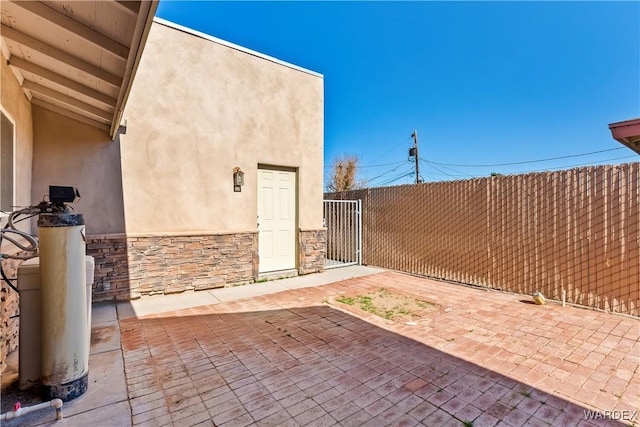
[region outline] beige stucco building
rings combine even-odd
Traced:
[[[32,198],[37,199],[53,181],[78,187],[83,198],[76,208],[86,216],[90,252],[96,259],[95,299],[136,297],[142,294],[202,289],[256,280],[260,274],[280,271],[307,273],[322,269],[324,236],[322,225],[323,76],[156,18],[151,28],[123,116],[127,130],[114,142],[94,128],[60,118],[54,113],[36,110],[35,132],[44,136],[35,151]],[[244,173],[244,186],[234,192],[233,172],[236,167]],[[73,125],[84,127],[74,135],[83,135],[73,142],[66,133]],[[261,178],[270,174],[279,181],[270,186]],[[288,218],[268,225],[270,215]]]
[[[111,49],[105,38],[116,38],[117,27],[97,35],[61,16],[69,11],[57,3],[25,6],[3,1],[1,105],[4,123],[9,123],[12,149],[12,191],[6,193],[18,207],[41,202],[50,185],[70,185],[79,189],[82,199],[73,207],[86,218],[87,253],[95,257],[94,300],[135,298],[145,294],[181,292],[251,282],[270,274],[303,274],[323,269],[326,235],[322,222],[324,76],[154,17],[157,2],[142,2],[134,9],[129,3],[95,2],[115,17],[128,17],[133,28],[117,44],[126,50]],[[54,28],[48,33],[35,31],[27,18],[43,20]],[[3,309],[3,333],[15,329],[6,318],[16,307],[7,303]],[[100,55],[77,56],[84,44],[103,47]],[[64,42],[59,28],[81,33],[78,41]],[[236,170],[243,172],[243,186],[234,182]],[[36,225],[25,222],[22,229],[37,233]],[[108,69],[107,56],[122,67]],[[22,13],[27,21],[11,20]],[[20,56],[31,48],[36,54]],[[2,174],[2,186],[10,185]],[[79,8],[74,19],[82,20]],[[48,61],[37,59],[49,53]],[[5,341],[2,350],[12,349]]]

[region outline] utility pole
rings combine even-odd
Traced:
[[[417,184],[421,182],[419,174],[419,166],[418,145],[418,141],[417,130],[414,130],[413,134],[411,136],[413,137],[414,141],[414,145],[409,151],[409,156],[411,157],[415,157],[416,182],[415,183]]]

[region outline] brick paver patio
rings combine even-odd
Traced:
[[[553,426],[629,425],[640,420],[631,416],[640,406],[640,320],[570,307],[529,305],[529,297],[482,290],[428,280],[394,272],[387,272],[317,287],[288,291],[239,301],[120,321],[127,384],[134,425],[374,426],[393,425],[462,426],[464,421],[473,426]],[[342,305],[326,303],[338,295],[364,293],[382,287],[440,304],[442,309],[411,325],[394,323],[367,313],[346,311]],[[625,423],[585,419],[585,410],[614,411],[613,416],[626,416]]]

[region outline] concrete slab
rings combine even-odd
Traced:
[[[120,333],[118,321],[114,320],[115,321],[103,322],[99,323],[92,326],[90,349],[90,355],[92,355],[108,351],[116,350],[120,350]],[[115,306],[113,306],[113,310],[115,313]]]
[[[195,307],[219,303],[220,301],[207,291],[188,291],[178,294],[144,296],[139,299],[126,302],[118,303],[117,309],[119,318],[122,319],[130,317],[138,317],[158,313],[178,310],[191,307]]]
[[[273,281],[271,282],[264,282],[244,285],[235,287],[219,289],[209,291],[212,295],[220,301],[225,302],[246,298],[260,296],[285,291],[289,289],[281,285],[279,281]]]
[[[386,271],[383,269],[364,266],[348,266],[350,267],[345,267],[326,270],[319,274],[311,274],[294,278],[277,280],[276,283],[277,283],[288,289],[298,289],[316,286],[321,286],[343,280],[380,273]]]
[[[117,315],[115,307],[113,303],[110,302],[106,303],[97,303],[93,304],[92,308],[91,319],[92,324],[100,324],[98,323],[117,321]]]
[[[64,425],[71,426],[100,426],[108,427],[112,426],[123,427],[127,427],[131,426],[131,418],[130,407],[128,401],[124,401],[112,405],[100,407],[95,409],[80,413],[72,417],[67,417],[60,421],[51,421],[40,424],[37,426],[60,426]]]
[[[87,392],[83,395],[72,401],[64,403],[63,408],[64,420],[55,422],[55,409],[49,408],[38,411],[10,420],[2,422],[3,427],[52,425],[89,426],[115,425],[122,426],[131,425],[131,413],[128,398],[124,370],[122,351],[119,349],[91,355],[89,361],[89,383]],[[42,401],[39,397],[31,395],[29,400],[21,400],[22,406],[31,406]]]
[[[140,299],[124,302],[118,302],[117,307],[117,315],[120,320],[185,309],[204,306],[254,297],[290,290],[324,285],[342,280],[384,272],[384,269],[365,266],[348,266],[350,267],[337,268],[307,275],[250,284],[226,288],[221,288],[204,291],[189,291],[179,294],[144,296]]]
[[[342,280],[374,274],[381,273],[388,271],[382,268],[369,266],[357,265],[343,268],[337,268],[326,270],[326,275],[331,277],[334,280]]]
[[[127,402],[128,398],[124,370],[122,351],[118,350],[104,352],[97,354],[91,355],[89,362],[89,384],[87,392],[83,395],[72,401],[64,404],[64,413],[65,417],[70,417],[94,409],[114,404],[120,402]]]
[[[117,302],[115,306],[118,318],[119,320],[136,317],[136,313],[130,301],[124,301],[122,302]]]

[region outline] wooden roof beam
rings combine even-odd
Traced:
[[[141,2],[139,1],[130,1],[118,0],[114,3],[121,8],[120,9],[125,11],[131,15],[136,15],[139,13]]]
[[[116,103],[116,99],[100,92],[85,86],[75,81],[32,63],[13,55],[8,62],[9,65],[17,68],[22,71],[30,73],[43,79],[64,87],[92,99],[109,107],[115,107]]]
[[[44,4],[38,1],[18,1],[12,3],[49,22],[86,40],[96,46],[108,52],[121,60],[126,61],[129,54],[129,48],[110,38],[94,30],[71,18],[63,13]]]
[[[47,44],[28,35],[14,29],[6,25],[2,24],[0,28],[3,37],[36,51],[50,58],[82,72],[86,73],[103,82],[119,90],[122,84],[121,78],[84,61],[76,57]]]
[[[83,102],[75,98],[28,80],[24,80],[22,87],[25,89],[53,99],[86,112],[90,114],[108,121],[113,120],[113,114],[89,104]]]
[[[131,53],[126,65],[126,70],[123,79],[123,85],[116,104],[115,112],[110,131],[113,138],[117,136],[120,128],[120,124],[128,96],[131,89],[136,71],[141,59],[142,53],[153,22],[153,18],[158,6],[158,0],[153,0],[149,1],[142,1],[138,2],[138,9],[135,29],[131,46],[130,47]]]
[[[104,123],[79,114],[42,100],[35,98],[33,98],[31,102],[34,105],[39,106],[51,111],[70,118],[75,120],[106,131],[109,131],[110,125]]]

